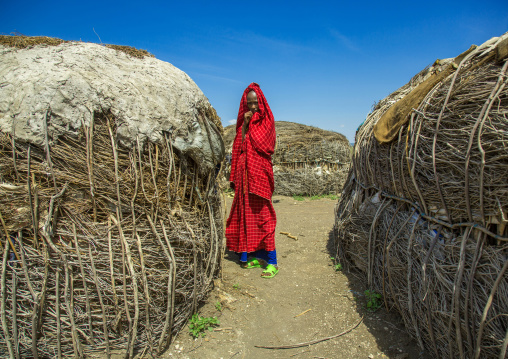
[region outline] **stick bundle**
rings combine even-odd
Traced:
[[[2,305],[5,309],[0,336],[0,358],[17,352],[20,357],[83,357],[99,351],[108,355],[114,350],[125,350],[125,357],[132,358],[136,352],[146,351],[156,355],[166,349],[172,338],[182,327],[211,288],[213,279],[219,270],[222,249],[222,205],[215,186],[215,173],[203,173],[192,160],[173,151],[171,134],[167,133],[162,143],[138,143],[136,149],[128,150],[117,146],[115,118],[107,114],[95,114],[93,123],[82,131],[78,138],[63,136],[52,144],[47,140],[44,146],[18,142],[11,135],[0,132],[0,185],[0,213],[5,223],[0,239],[2,244]],[[14,249],[19,253],[20,259],[11,254]],[[6,241],[7,235],[14,245]]]
[[[357,133],[352,167],[337,208],[335,232],[338,259],[350,267],[358,267],[366,276],[370,287],[383,294],[387,309],[395,308],[403,317],[407,330],[417,339],[420,345],[440,358],[455,356],[463,358],[504,358],[508,344],[508,264],[508,221],[508,138],[508,118],[507,60],[497,56],[497,47],[506,39],[506,34],[468,52],[454,65],[449,61],[441,62],[447,66],[454,66],[454,70],[432,88],[409,114],[393,142],[379,144],[373,134],[375,125],[394,103],[407,96],[434,71],[444,71],[437,63],[418,74],[406,85],[379,103]]]

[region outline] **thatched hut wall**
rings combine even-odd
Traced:
[[[164,350],[207,294],[220,267],[222,253],[223,219],[221,199],[216,188],[215,172],[224,155],[220,121],[206,98],[188,76],[171,65],[150,57],[139,57],[95,44],[38,42],[21,49],[12,46],[10,37],[4,37],[0,45],[0,80],[5,86],[0,87],[0,138],[1,290],[0,357],[82,357],[122,349],[130,357],[142,351],[156,355]]]
[[[323,130],[315,127],[284,121],[275,121],[277,138],[275,151],[272,157],[274,168],[275,194],[288,196],[297,195],[309,195],[336,194],[341,192],[349,167],[350,159],[350,146],[345,136],[337,132]],[[231,149],[235,134],[236,125],[232,125],[225,128],[224,138],[227,149]]]
[[[504,358],[507,352],[508,340],[508,215],[508,153],[507,148],[508,119],[507,58],[508,34],[473,47],[456,58],[438,61],[415,76],[409,83],[378,103],[357,133],[352,167],[338,206],[335,229],[338,258],[346,267],[359,269],[366,275],[369,286],[383,295],[387,309],[397,311],[402,315],[407,329],[418,341],[421,346],[440,358]]]

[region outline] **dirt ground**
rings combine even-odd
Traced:
[[[217,317],[221,324],[203,338],[194,339],[186,326],[179,334],[162,358],[221,358],[225,359],[274,358],[410,358],[425,359],[429,358],[406,333],[400,319],[393,313],[388,313],[383,307],[374,312],[367,312],[364,292],[367,288],[364,280],[357,274],[336,271],[331,259],[335,201],[327,198],[299,201],[290,197],[274,196],[273,201],[277,216],[276,243],[280,270],[276,277],[269,279],[260,278],[262,269],[242,269],[238,264],[236,254],[226,252],[222,278],[216,281],[216,285],[207,303],[200,307],[199,314],[204,317]],[[290,349],[265,349],[256,346],[283,346],[309,342],[337,335],[354,327],[351,331],[339,337],[314,344]],[[290,232],[297,240],[292,239],[280,232]],[[226,206],[230,207],[232,199],[228,197]]]

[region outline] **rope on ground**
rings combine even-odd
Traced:
[[[255,347],[257,348],[272,349],[290,349],[302,347],[311,345],[339,337],[348,333],[357,328],[362,322],[364,317],[362,316],[358,322],[352,327],[346,330],[339,334],[332,336],[307,342],[295,344],[294,345],[278,346],[260,346],[256,345]]]

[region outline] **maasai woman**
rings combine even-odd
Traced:
[[[274,188],[274,182],[271,156],[274,151],[276,137],[274,119],[272,112],[258,84],[252,82],[244,92],[241,100],[236,127],[236,135],[233,145],[230,181],[231,187],[235,190],[235,194],[226,230],[227,245],[228,249],[238,253],[240,257],[240,262],[244,268],[257,268],[267,266],[260,276],[264,278],[273,278],[278,272],[274,236],[275,238],[276,216],[271,200]]]

